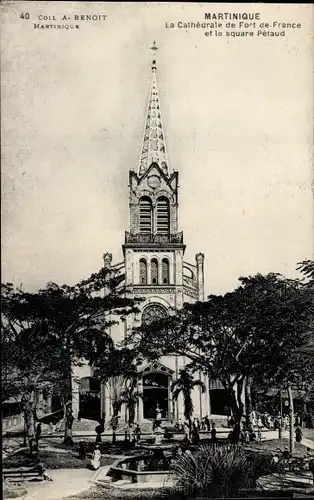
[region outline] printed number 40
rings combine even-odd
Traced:
[[[24,13],[26,14],[22,13],[20,17],[20,18],[25,19],[30,19],[30,14],[28,13]]]

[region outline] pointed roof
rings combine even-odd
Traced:
[[[168,159],[166,149],[165,139],[162,120],[159,95],[156,76],[157,67],[155,59],[152,60],[152,78],[147,109],[142,145],[138,170],[138,175],[141,176],[148,170],[152,163],[157,163],[165,175],[169,176]],[[154,41],[152,49],[157,51],[157,48]]]

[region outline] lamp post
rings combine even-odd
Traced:
[[[290,453],[293,453],[294,449],[294,425],[293,427],[294,417],[293,398],[291,386],[288,386],[289,407],[289,434],[289,449]]]
[[[283,438],[282,437],[283,425],[283,407],[282,394],[282,390],[281,388],[279,393],[280,397],[280,418],[279,435],[279,439]]]
[[[293,429],[294,416],[293,399],[292,390],[290,385],[288,385],[287,389],[288,393],[289,405],[289,449],[290,453],[293,453],[294,447],[294,427]],[[287,288],[285,283],[284,285],[284,298],[286,301],[287,295]]]

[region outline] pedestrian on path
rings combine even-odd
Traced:
[[[211,434],[211,438],[213,442],[216,442],[216,435],[217,433],[215,423],[214,421],[212,424]]]
[[[93,470],[97,470],[100,466],[100,462],[101,454],[99,447],[99,445],[96,445],[95,450],[94,450],[90,464],[90,465]]]
[[[184,431],[184,441],[190,441],[190,428],[187,422],[185,422],[183,427]]]
[[[207,415],[204,417],[204,421],[206,428],[207,432],[210,432],[210,427],[211,429],[210,422],[210,421]]]
[[[136,442],[139,443],[141,436],[141,430],[139,424],[137,424],[135,430]]]
[[[100,442],[102,441],[101,436],[102,431],[103,433],[103,429],[101,425],[99,425],[101,424],[97,425],[95,429],[96,435],[96,443]]]
[[[41,434],[42,430],[41,429],[41,423],[39,422],[36,428],[35,438],[36,444],[36,448],[38,451],[38,444]]]
[[[296,441],[296,442],[301,443],[303,435],[301,430],[299,426],[295,429]]]

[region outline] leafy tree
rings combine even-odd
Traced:
[[[116,431],[118,427],[121,409],[125,403],[129,411],[129,421],[131,420],[134,413],[136,403],[140,395],[136,390],[137,380],[137,365],[135,357],[135,351],[125,347],[119,348],[113,345],[108,353],[98,355],[97,361],[94,367],[94,376],[97,376],[106,386],[110,394],[112,409],[112,417],[110,423],[113,432],[112,437],[112,443],[116,442]]]
[[[113,413],[111,418],[110,425],[112,429],[112,442],[115,443],[116,441],[116,431],[118,427],[120,414],[123,402],[124,402],[124,397],[123,397],[127,380],[127,378],[123,375],[115,375],[108,380],[106,384],[110,392],[110,396],[112,404]]]
[[[235,420],[239,421],[243,413],[243,405],[241,396],[246,381],[254,379],[297,383],[302,377],[300,365],[288,362],[297,347],[302,347],[307,340],[310,324],[309,313],[312,301],[298,280],[289,280],[278,274],[272,273],[265,276],[259,275],[239,278],[240,286],[235,290],[222,296],[210,295],[207,301],[187,304],[178,313],[163,320],[142,326],[129,337],[129,342],[145,356],[150,359],[156,359],[163,355],[175,354],[185,356],[190,360],[190,369],[200,370],[207,374],[210,379],[219,379],[226,390]]]
[[[44,288],[35,293],[28,293],[14,288],[12,284],[2,285],[2,353],[3,394],[5,399],[12,396],[22,395],[23,407],[29,442],[34,437],[34,407],[36,406],[37,396],[45,386],[53,384],[58,386],[63,399],[65,420],[65,437],[67,441],[72,442],[71,429],[73,419],[71,409],[71,385],[63,382],[71,380],[74,366],[82,363],[83,358],[92,364],[100,357],[103,361],[113,348],[113,342],[107,332],[109,326],[115,323],[110,317],[123,317],[136,310],[134,301],[125,297],[124,291],[116,288],[114,273],[102,268],[99,272],[73,286],[50,283]]]
[[[200,380],[195,380],[193,376],[189,371],[185,369],[181,369],[179,373],[178,379],[173,382],[171,388],[173,392],[173,399],[176,401],[181,393],[183,397],[184,411],[184,415],[191,427],[191,418],[193,414],[194,410],[193,402],[192,397],[192,392],[195,387],[199,386],[204,394],[205,390],[205,384]]]
[[[140,398],[143,398],[143,394],[137,390],[137,377],[129,380],[122,395],[123,403],[125,404],[128,414],[128,425],[131,426],[135,421],[135,416],[136,406]]]
[[[312,260],[307,259],[300,262],[297,265],[297,270],[300,270],[312,283],[313,285],[314,281],[314,261]]]

